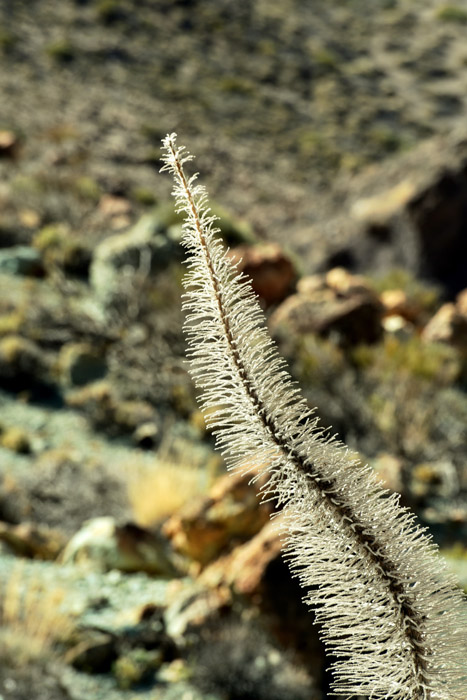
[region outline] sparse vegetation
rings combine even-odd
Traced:
[[[467,24],[467,11],[463,8],[456,5],[445,5],[440,7],[439,7],[436,13],[437,18],[445,22],[449,22],[461,24]]]
[[[135,520],[139,525],[150,527],[161,522],[169,516],[177,511],[186,503],[207,492],[216,475],[219,462],[216,456],[212,456],[209,463],[193,458],[188,444],[185,450],[178,449],[177,457],[171,456],[169,447],[161,448],[153,464],[135,462],[126,466],[123,471],[123,477],[126,481],[129,499]]]
[[[0,657],[3,663],[16,667],[26,667],[32,662],[42,661],[46,663],[50,661],[70,638],[74,625],[72,618],[60,610],[66,591],[59,589],[46,589],[38,583],[24,580],[22,567],[19,563],[7,581],[2,582],[0,612]]]

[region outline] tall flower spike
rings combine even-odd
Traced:
[[[328,652],[337,660],[332,664],[335,694],[347,698],[361,694],[376,700],[465,700],[467,696],[466,642],[465,603],[453,579],[446,572],[433,544],[406,509],[399,507],[399,498],[382,489],[369,468],[350,458],[345,447],[320,428],[313,412],[292,382],[266,329],[263,314],[249,283],[228,260],[215,227],[216,217],[211,215],[205,189],[197,183],[197,176],[186,177],[183,166],[193,157],[182,147],[177,147],[175,133],[164,138],[164,167],[174,175],[176,208],[186,213],[183,242],[188,254],[184,301],[191,373],[201,392],[201,403],[208,423],[231,470],[255,469],[268,475],[264,498],[274,497],[283,510],[286,555],[323,630],[322,635]]]

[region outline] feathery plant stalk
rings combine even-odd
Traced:
[[[230,263],[220,240],[205,189],[197,183],[197,174],[187,177],[183,167],[193,157],[176,143],[175,133],[164,138],[164,167],[174,175],[176,207],[186,213],[183,242],[188,254],[184,301],[191,373],[201,392],[201,403],[208,424],[231,469],[268,475],[262,498],[274,498],[282,510],[286,557],[306,592],[305,599],[314,609],[328,651],[333,655],[334,694],[348,698],[362,694],[374,699],[409,700],[463,700],[467,697],[465,668],[461,669],[466,652],[464,599],[436,553],[436,548],[408,511],[399,506],[399,497],[384,490],[369,469],[351,457],[345,447],[319,426],[317,419],[293,383],[265,327],[265,319],[247,278]]]

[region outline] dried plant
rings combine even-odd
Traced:
[[[284,512],[287,559],[306,592],[304,597],[314,610],[328,651],[337,659],[333,664],[335,694],[349,698],[360,693],[375,699],[412,700],[465,700],[466,669],[461,668],[466,652],[464,601],[426,533],[416,523],[413,515],[399,505],[399,497],[384,490],[369,469],[350,456],[346,448],[324,430],[293,383],[266,330],[263,314],[247,279],[229,262],[215,226],[216,217],[211,214],[205,189],[196,182],[197,175],[185,176],[184,165],[193,158],[183,147],[177,147],[175,133],[164,138],[164,168],[174,174],[176,207],[186,214],[183,243],[188,252],[184,305],[192,375],[201,392],[201,402],[207,421],[231,469],[246,471],[254,468],[269,474],[263,498],[274,498]]]
[[[43,583],[25,580],[24,573],[24,566],[18,565],[12,571],[7,581],[3,584],[0,594],[0,657],[9,664],[26,667],[32,662],[53,658],[59,646],[70,637],[74,628],[72,618],[62,611],[62,602],[67,592],[58,588],[45,588]]]

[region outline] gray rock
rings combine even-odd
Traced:
[[[99,517],[85,523],[82,529],[77,532],[68,543],[61,557],[64,563],[73,562],[82,564],[88,567],[103,571],[114,569],[126,572],[144,572],[157,576],[170,577],[180,575],[173,556],[166,540],[132,523],[127,523],[120,525],[111,517]]]
[[[0,272],[13,275],[26,276],[40,276],[43,272],[43,268],[40,253],[32,247],[19,245],[0,250]]]
[[[312,228],[303,232],[301,245],[304,251],[309,249],[309,241],[313,239],[309,272],[320,272],[338,265],[357,272],[383,273],[392,268],[403,268],[414,274],[440,283],[452,296],[467,286],[467,153],[467,134],[464,127],[448,136],[434,138],[392,161],[386,161],[378,167],[374,166],[354,179],[340,183],[346,194],[339,207],[341,214],[334,218],[326,218],[313,224]]]
[[[97,380],[103,378],[107,371],[107,365],[104,358],[99,355],[90,345],[83,343],[70,343],[63,346],[60,352],[59,363],[60,375],[65,384],[73,386],[81,386]]]
[[[108,237],[96,247],[91,264],[90,273],[90,282],[99,299],[105,304],[111,303],[122,284],[122,278],[139,274],[144,275],[165,268],[175,255],[180,255],[176,241],[177,236],[172,232],[170,236],[166,235],[163,223],[156,212],[155,213],[143,215],[131,229],[123,233]]]

